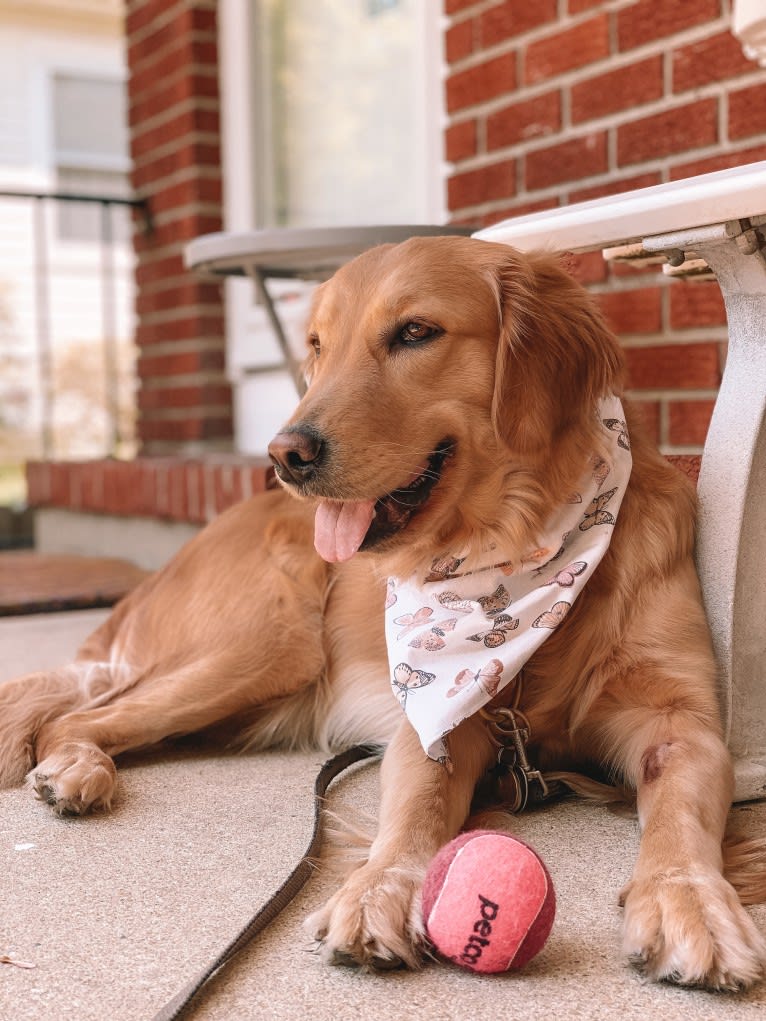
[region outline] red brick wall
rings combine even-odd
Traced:
[[[91,513],[155,518],[168,521],[205,524],[232,504],[277,485],[272,469],[261,459],[221,454],[208,454],[202,459],[184,459],[177,457],[149,457],[126,461],[107,460],[80,462],[29,462],[26,469],[30,505],[39,508],[54,508]]]
[[[129,108],[134,190],[148,201],[153,224],[151,234],[136,233],[137,314],[139,435],[143,453],[190,452],[228,445],[232,434],[231,393],[224,371],[225,353],[223,308],[220,284],[206,282],[184,268],[182,254],[185,243],[203,233],[222,229],[216,1],[212,0],[127,0],[126,33],[129,74]]]
[[[445,151],[451,166],[447,203],[454,221],[486,225],[513,216],[766,159],[766,72],[743,56],[740,44],[731,34],[729,0],[535,0],[443,0],[448,22],[444,44],[447,62]],[[572,260],[573,270],[596,294],[627,352],[632,395],[643,402],[649,423],[665,451],[701,451],[725,358],[725,316],[717,284],[671,281],[655,268],[636,271],[623,265],[606,265],[598,252]]]

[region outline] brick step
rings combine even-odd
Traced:
[[[28,551],[0,553],[0,617],[112,606],[138,584],[149,573],[122,559],[112,558],[44,554]]]
[[[695,485],[698,482],[702,457],[698,454],[671,454],[666,456],[667,460],[673,464],[689,478]]]
[[[119,516],[144,517],[168,521],[204,524],[236,502],[273,487],[276,483],[270,463],[264,458],[219,454],[210,454],[198,459],[174,457],[141,457],[127,462],[112,459],[62,462],[41,461],[29,462],[26,468],[28,503],[35,508],[54,508]]]

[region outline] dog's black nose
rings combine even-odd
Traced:
[[[277,474],[283,482],[300,484],[307,481],[314,474],[321,463],[325,445],[322,439],[311,430],[298,428],[278,433],[272,440],[268,447],[268,452]]]

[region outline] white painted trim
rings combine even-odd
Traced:
[[[222,169],[224,185],[224,227],[228,230],[255,229],[254,187],[255,171],[253,126],[251,116],[252,53],[251,48],[253,8],[246,0],[220,0],[218,11],[219,41],[219,75],[222,157]]]
[[[221,105],[221,147],[223,190],[223,220],[225,230],[253,230],[256,225],[256,193],[255,128],[252,116],[252,50],[254,6],[246,0],[220,0],[218,9],[219,45],[219,85]],[[238,337],[246,335],[254,297],[252,284],[245,280],[226,279],[224,287],[224,296],[228,379],[235,386],[234,405],[235,448],[248,449],[236,394],[236,386],[241,383],[242,374],[236,363],[235,352],[239,349]]]
[[[417,105],[418,133],[423,140],[423,172],[420,183],[421,193],[418,198],[418,219],[425,223],[441,224],[447,220],[446,190],[447,166],[444,157],[444,136],[447,120],[443,99],[446,68],[443,53],[443,43],[447,20],[442,13],[442,0],[416,0],[415,10],[423,47],[423,61],[418,65],[419,73],[414,101]]]

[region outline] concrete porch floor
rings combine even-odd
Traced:
[[[146,1021],[237,932],[292,868],[306,845],[311,831],[311,791],[321,755],[274,753],[234,757],[191,744],[124,758],[118,799],[110,816],[59,820],[22,789],[0,792],[0,953],[36,965],[30,971],[0,963],[0,1018],[18,1021]],[[717,1021],[763,1016],[766,983],[745,995],[714,994],[647,984],[621,960],[617,892],[629,876],[637,841],[636,822],[584,804],[555,804],[512,821],[514,831],[538,848],[552,874],[558,897],[557,920],[545,950],[521,973],[480,978],[447,965],[430,965],[418,973],[365,974],[321,965],[302,931],[301,922],[333,889],[334,879],[321,871],[269,930],[201,994],[189,1019],[259,1019],[467,1021],[479,1017],[645,1021],[652,1018]],[[70,659],[80,640],[106,616],[105,610],[0,619],[0,680]],[[352,815],[373,810],[377,803],[377,766],[361,766],[333,786],[329,805]],[[766,802],[734,809],[753,832],[765,832]],[[766,929],[766,907],[751,909],[759,925]]]

